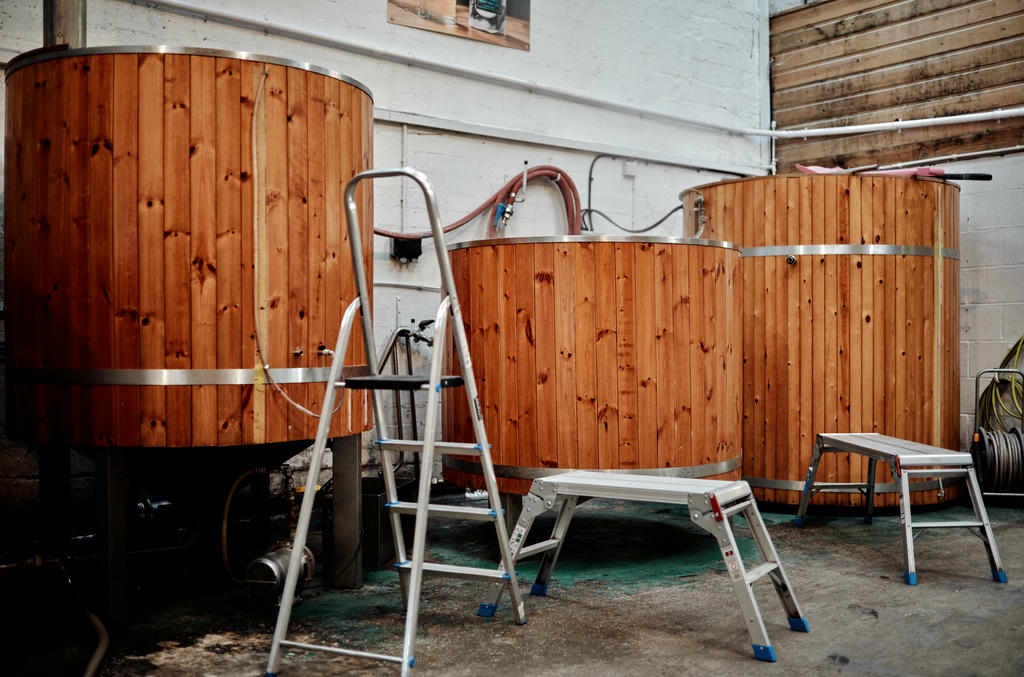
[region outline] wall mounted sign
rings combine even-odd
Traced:
[[[448,34],[521,50],[529,50],[530,40],[530,0],[388,0],[388,22]]]

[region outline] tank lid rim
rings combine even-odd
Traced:
[[[740,250],[739,246],[731,242],[726,241],[687,237],[667,237],[606,234],[588,234],[577,235],[530,236],[516,237],[500,237],[466,241],[448,244],[449,251],[480,246],[527,244],[570,243],[638,243],[693,245]]]
[[[373,100],[373,95],[369,88],[358,80],[338,72],[299,60],[263,55],[249,52],[195,47],[182,47],[167,45],[117,45],[113,46],[100,46],[70,49],[65,46],[46,47],[19,54],[8,62],[5,75],[7,77],[24,67],[59,58],[112,54],[168,54],[204,56],[235,59],[267,63],[304,70],[336,79],[359,88]]]
[[[826,177],[852,177],[866,179],[912,180],[936,183],[952,187],[958,191],[962,188],[954,181],[938,176],[926,176],[887,174],[873,174],[869,172],[812,174],[810,173],[792,172],[783,174],[773,174],[739,177],[730,178],[698,185],[687,188],[682,192],[709,190],[726,184],[761,181],[774,181],[782,179],[794,179],[805,178],[817,180]]]

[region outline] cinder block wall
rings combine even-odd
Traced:
[[[946,171],[989,173],[994,176],[992,182],[961,182],[961,345],[961,442],[964,449],[968,447],[973,433],[975,376],[981,369],[997,367],[1010,347],[1024,332],[1024,153],[949,164]]]

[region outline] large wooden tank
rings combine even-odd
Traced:
[[[271,377],[297,402],[318,413],[330,360],[322,348],[333,348],[344,304],[354,296],[342,194],[346,181],[371,165],[372,101],[366,88],[349,78],[302,64],[238,53],[187,49],[117,47],[28,53],[7,67],[5,192],[8,428],[10,436],[40,444],[146,447],[223,446],[311,439],[317,420],[291,406],[263,373],[256,346],[257,328]],[[347,435],[371,427],[364,396],[349,398],[333,424],[332,435]],[[364,184],[360,197],[365,224],[371,223],[371,190]],[[360,344],[348,355],[348,364],[364,363]],[[364,249],[369,270],[372,233],[366,225]]]
[[[797,504],[809,463],[815,434],[822,432],[876,432],[956,450],[959,446],[959,323],[958,186],[944,182],[892,176],[840,175],[758,177],[700,186],[706,217],[705,236],[738,242],[742,248],[742,283],[737,295],[743,306],[743,473],[759,499]],[[868,463],[858,456],[828,454],[818,475],[822,481],[864,481]],[[956,489],[940,491],[937,481],[924,481],[912,496],[916,505],[954,499]],[[827,494],[814,497],[818,504],[863,505],[863,496]],[[896,505],[892,490],[877,497],[877,505]],[[887,468],[880,481],[891,483]]]
[[[451,257],[492,454],[502,492],[526,493],[533,478],[571,469],[609,469],[676,476],[738,479],[740,464],[740,329],[738,307],[739,251],[727,243],[704,240],[585,236],[477,241],[452,246]],[[449,438],[471,442],[474,437],[463,392],[446,390],[443,423]],[[470,459],[447,458],[444,473],[447,480],[480,489],[483,485],[478,463]]]

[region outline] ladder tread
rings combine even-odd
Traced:
[[[495,510],[489,507],[485,508],[466,506],[434,504],[428,504],[428,516],[435,517],[487,521],[494,521],[498,514]],[[392,511],[401,514],[417,514],[418,503],[398,501],[399,502],[388,503],[387,507]]]
[[[374,375],[356,376],[345,378],[343,382],[346,388],[360,390],[420,390],[428,387],[430,380],[429,376],[425,374],[416,374],[412,375]],[[464,380],[462,376],[450,375],[441,376],[439,383],[440,388],[450,388],[464,385]]]
[[[779,568],[779,564],[776,562],[763,562],[745,573],[746,582],[751,583],[759,579],[765,575]]]
[[[446,454],[453,454],[473,456],[481,456],[481,445],[474,443],[435,442],[434,449],[435,453]],[[376,441],[383,450],[409,452],[422,452],[424,445],[423,440],[399,440],[385,439]]]
[[[727,516],[730,516],[743,511],[748,507],[754,503],[752,497],[721,508],[722,513]]]
[[[402,657],[355,650],[293,641],[285,639],[280,639],[279,646],[301,649],[309,651],[317,651],[339,655],[358,657],[388,662],[402,663]]]
[[[516,558],[518,560],[527,558],[539,553],[548,551],[558,547],[560,540],[552,538],[527,546],[523,546]]]
[[[491,568],[486,568],[425,562],[421,566],[424,575],[438,576],[482,581],[503,583],[510,580],[510,575],[506,572]],[[411,570],[413,566],[413,562],[407,561],[395,565],[398,569]]]
[[[944,521],[922,522],[913,521],[909,524],[914,528],[931,528],[954,527],[982,527],[986,524],[980,521]]]

